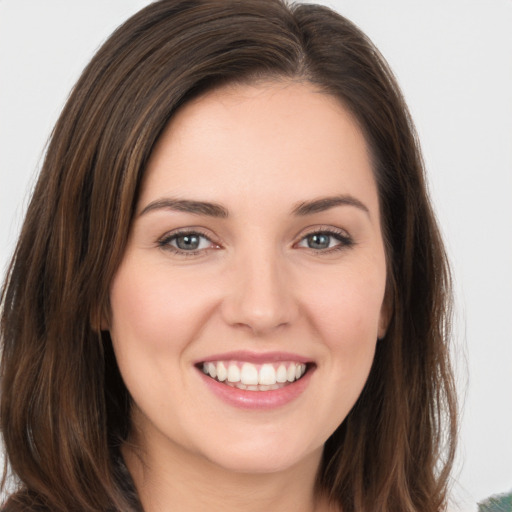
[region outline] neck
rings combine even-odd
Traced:
[[[278,472],[253,474],[230,471],[176,445],[166,452],[159,450],[153,453],[150,448],[139,443],[135,444],[126,444],[123,448],[123,454],[128,468],[132,476],[145,512],[164,512],[175,510],[222,512],[259,512],[263,510],[271,510],[275,512],[326,512],[330,510],[325,500],[315,496],[315,480],[321,457],[321,450],[314,452],[294,466]]]

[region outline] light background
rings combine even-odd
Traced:
[[[455,504],[463,511],[476,511],[476,502],[492,494],[512,489],[512,234],[512,0],[433,0],[415,3],[409,0],[332,0],[323,2],[354,21],[371,37],[395,71],[413,115],[422,142],[432,196],[453,266],[457,294],[455,352],[461,399],[465,401],[454,495]],[[0,269],[3,274],[15,242],[48,135],[75,80],[96,49],[119,23],[149,2],[140,0],[0,0]]]

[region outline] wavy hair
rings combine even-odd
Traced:
[[[53,131],[42,168],[2,291],[1,334],[2,345],[0,419],[7,459],[4,485],[9,470],[16,478],[17,489],[4,506],[4,511],[141,511],[135,490],[118,450],[130,431],[130,398],[119,374],[108,333],[100,331],[100,319],[109,309],[109,287],[123,255],[144,170],[158,138],[180,106],[208,90],[230,83],[253,83],[260,80],[295,80],[308,82],[340,100],[359,121],[371,153],[379,197],[388,268],[387,298],[393,311],[386,336],[378,342],[374,361],[366,386],[349,415],[326,442],[316,487],[346,512],[438,512],[445,506],[448,476],[454,454],[456,426],[456,403],[448,350],[451,293],[448,264],[427,192],[421,155],[411,118],[393,74],[375,47],[355,25],[326,7],[273,0],[160,0],[149,5],[118,28],[96,54],[76,84]]]

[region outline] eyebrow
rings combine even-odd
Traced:
[[[219,218],[227,218],[229,214],[228,210],[221,205],[215,203],[200,201],[175,199],[169,198],[163,198],[150,203],[140,212],[139,217],[151,211],[162,209],[166,209],[200,215],[209,216]]]
[[[218,218],[225,218],[229,217],[229,211],[223,206],[217,203],[202,201],[168,198],[163,198],[154,201],[145,206],[139,215],[140,216],[155,210],[165,209]],[[369,215],[369,209],[358,199],[350,195],[337,195],[339,196],[325,197],[299,203],[292,209],[292,214],[298,216],[305,216],[325,211],[338,206],[352,206],[357,208]]]
[[[292,211],[293,214],[299,216],[305,216],[325,211],[338,206],[352,206],[357,208],[369,215],[369,208],[356,198],[350,195],[336,195],[338,196],[326,197],[299,203]]]

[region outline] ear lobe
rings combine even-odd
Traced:
[[[379,319],[378,330],[377,337],[378,335],[378,340],[382,340],[386,335],[391,319],[394,310],[393,303],[392,295],[390,291],[390,287],[389,284],[386,288],[385,294],[381,308]]]
[[[102,307],[100,313],[100,327],[101,331],[110,331],[111,318],[110,307],[110,303],[108,303],[108,304]]]
[[[103,314],[100,321],[100,330],[103,331],[109,331],[110,327],[109,324]]]
[[[381,314],[381,318],[379,322],[379,326],[377,336],[377,338],[379,341],[383,339],[386,335],[388,323],[387,322],[382,320],[382,312]]]
[[[90,321],[91,327],[95,332],[108,331],[110,330],[110,326],[109,315],[107,311],[108,307],[97,307],[91,314]]]

